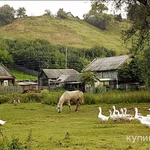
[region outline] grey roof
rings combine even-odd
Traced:
[[[126,61],[129,57],[128,55],[122,55],[120,56],[109,57],[103,58],[98,58],[94,59],[91,63],[84,68],[83,71],[102,71],[115,70]]]
[[[43,69],[42,72],[44,72],[48,78],[54,79],[55,77],[57,79],[58,78],[62,75],[78,74],[79,72],[73,69]]]
[[[79,82],[80,80],[80,76],[81,78],[82,73],[78,73],[80,74],[73,74],[69,76],[68,77],[65,81],[68,82]]]
[[[14,78],[13,74],[1,63],[0,64],[0,76],[1,78],[10,77]]]

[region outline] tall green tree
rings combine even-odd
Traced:
[[[16,9],[16,14],[18,18],[22,18],[22,17],[26,16],[26,9],[24,7],[20,7],[17,11]]]
[[[88,13],[83,15],[84,18],[84,22],[85,21],[103,30],[106,30],[108,25],[109,25],[109,23],[112,19],[111,15],[109,15],[105,13],[108,9],[105,5],[105,4],[99,2],[99,3],[95,1],[95,3],[94,1],[91,5],[91,9]]]
[[[49,9],[46,9],[44,14],[42,15],[46,16],[53,17],[53,15]]]
[[[85,72],[83,72],[82,77],[81,75],[80,80],[81,82],[86,84],[92,87],[93,85],[94,87],[94,83],[97,81],[94,73],[89,71]]]
[[[68,18],[67,13],[62,9],[64,8],[60,8],[57,12],[57,17],[63,19],[67,19]]]
[[[13,63],[13,59],[12,55],[9,54],[8,51],[4,50],[0,50],[0,62],[4,63],[2,64],[8,64],[6,65],[11,64]]]
[[[15,18],[15,12],[14,8],[9,6],[10,5],[5,5],[1,7],[0,8],[0,25],[4,25],[12,23]]]

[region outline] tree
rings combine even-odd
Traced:
[[[1,7],[0,8],[0,25],[4,25],[12,23],[15,18],[14,19],[15,13],[15,12],[14,8],[9,6],[10,5],[5,5]]]
[[[121,22],[122,21],[122,17],[121,14],[117,14],[119,15],[115,15],[115,20]]]
[[[84,21],[85,21],[103,30],[106,30],[109,23],[112,19],[111,15],[107,15],[106,13],[103,13],[109,9],[102,3],[94,2],[93,2],[91,6],[91,10],[86,14],[83,15],[84,19]]]
[[[149,62],[150,58],[149,50],[150,48],[150,34],[149,30],[150,26],[150,1],[148,0],[114,0],[114,2],[118,8],[125,4],[128,14],[128,18],[133,22],[131,22],[132,24],[129,29],[123,31],[122,34],[122,38],[124,41],[125,42],[130,42],[132,43],[132,47],[130,52],[137,58],[139,63],[138,62],[139,68],[140,68],[142,73],[142,77],[144,77],[145,82],[149,88],[150,86],[150,66],[148,62]],[[108,0],[95,0],[100,3],[102,2],[106,2]]]
[[[4,50],[0,50],[0,62],[2,62],[4,64],[12,64],[13,63],[13,59],[12,55],[9,54],[8,51]]]
[[[46,9],[44,14],[42,15],[46,16],[53,17],[53,16],[50,10],[48,9]]]
[[[139,60],[137,58],[133,58],[131,62],[129,64],[127,63],[123,64],[118,70],[118,74],[119,80],[126,82],[124,83],[130,83],[128,82],[135,83],[133,82],[143,83],[142,73],[140,68],[139,67]]]
[[[26,9],[24,7],[20,7],[16,12],[16,14],[18,18],[22,18],[22,17],[26,16]]]
[[[92,72],[88,71],[86,72],[85,72],[81,75],[80,80],[81,82],[89,86],[89,90],[90,92],[90,88],[93,87],[95,82],[97,81],[96,78],[95,74]]]
[[[57,17],[63,19],[67,19],[68,17],[66,13],[63,9],[64,8],[60,8],[57,13]]]

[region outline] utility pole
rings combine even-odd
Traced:
[[[65,69],[67,69],[67,46],[66,49],[66,60]]]

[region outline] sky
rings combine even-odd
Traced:
[[[88,12],[91,8],[91,5],[89,0],[87,2],[86,0],[74,1],[70,0],[72,1],[54,1],[48,0],[50,1],[0,1],[0,7],[6,4],[10,5],[9,6],[14,8],[15,10],[19,8],[20,7],[24,7],[26,10],[26,14],[29,16],[40,16],[44,14],[46,9],[50,10],[53,15],[55,15],[60,8],[64,8],[62,9],[66,12],[71,12],[74,16],[78,16],[81,20],[83,18],[83,14],[88,13]]]
[[[60,8],[64,8],[62,9],[66,12],[71,12],[75,17],[77,16],[81,19],[83,19],[83,14],[84,14],[88,13],[91,8],[91,5],[90,0],[74,0],[76,1],[70,0],[60,0],[62,1],[57,0],[53,1],[55,0],[39,1],[41,0],[35,1],[16,1],[9,1],[5,0],[7,1],[0,1],[0,7],[6,4],[7,4],[11,7],[12,7],[16,10],[20,7],[24,7],[26,10],[26,14],[29,16],[40,16],[44,14],[46,9],[50,10],[53,15],[55,15]],[[113,6],[111,2],[109,2],[108,7],[110,8],[109,13],[113,14],[114,13]],[[122,11],[123,12],[122,14],[123,19],[125,17],[125,13]],[[120,12],[118,11],[114,12],[116,13],[116,14]]]

